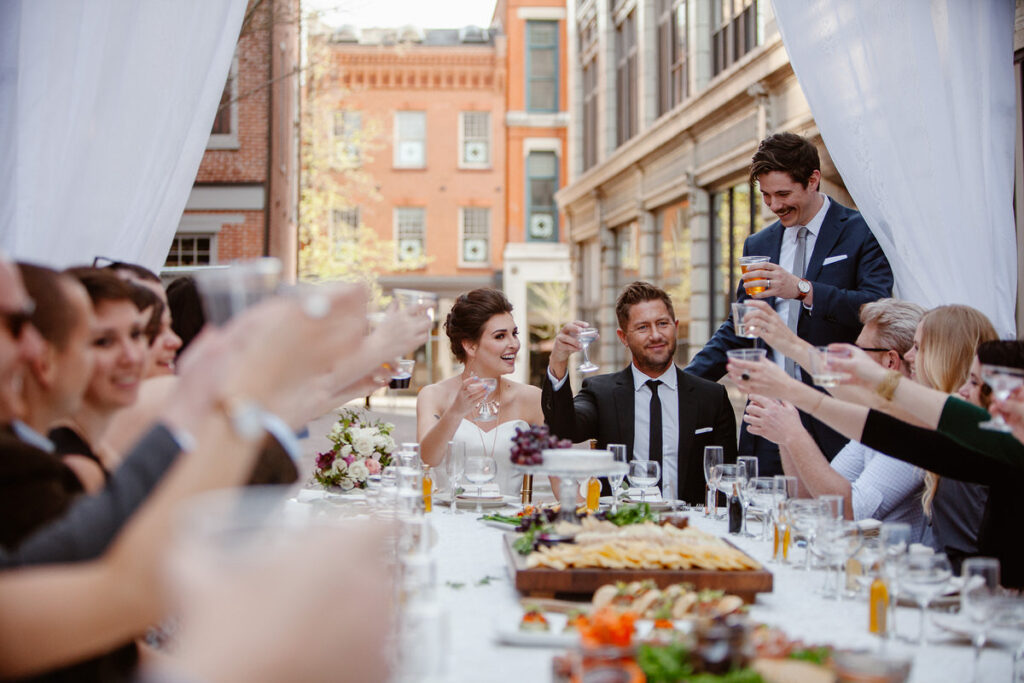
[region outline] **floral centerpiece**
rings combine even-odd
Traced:
[[[395,425],[381,420],[370,421],[363,412],[353,409],[345,409],[339,412],[339,418],[326,438],[333,444],[330,449],[317,455],[313,477],[320,484],[326,488],[336,487],[346,491],[356,488],[366,488],[369,476],[380,474],[382,468],[390,464],[392,454],[397,447],[391,435]]]

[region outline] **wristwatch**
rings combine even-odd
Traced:
[[[807,295],[811,292],[811,282],[805,279],[800,279],[797,284],[798,290],[798,296],[795,298],[799,301],[803,301]]]

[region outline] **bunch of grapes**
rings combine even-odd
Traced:
[[[516,427],[516,435],[512,438],[511,461],[516,464],[523,465],[540,465],[543,461],[541,453],[543,449],[558,448],[568,448],[572,447],[572,442],[566,439],[560,439],[555,435],[551,434],[547,425],[531,426],[527,429]]]

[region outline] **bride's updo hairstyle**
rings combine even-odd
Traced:
[[[512,306],[501,291],[491,288],[480,288],[458,296],[445,321],[445,330],[449,338],[451,351],[458,361],[465,363],[467,359],[463,342],[476,342],[481,338],[485,324],[495,315],[512,312]]]

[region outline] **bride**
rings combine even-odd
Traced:
[[[542,424],[544,420],[541,408],[541,389],[501,377],[514,370],[516,356],[520,348],[519,332],[511,314],[512,306],[500,291],[489,288],[480,288],[459,296],[445,322],[452,352],[465,366],[461,374],[422,388],[417,399],[417,431],[423,463],[439,466],[445,457],[449,441],[465,441],[467,454],[483,452],[494,457],[497,464],[496,482],[503,495],[519,495],[522,476],[512,472],[510,459],[511,441],[517,427],[527,428],[531,424]],[[480,378],[496,378],[499,386],[487,400],[497,405],[497,420],[479,421],[475,417],[486,392]]]

